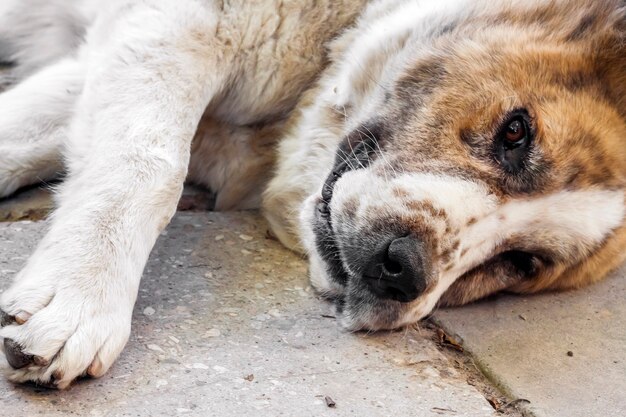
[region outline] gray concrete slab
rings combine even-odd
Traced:
[[[329,306],[315,297],[307,282],[305,262],[266,237],[266,225],[254,214],[181,213],[160,238],[146,268],[134,314],[132,337],[113,369],[103,379],[82,381],[69,390],[61,392],[26,386],[15,386],[0,378],[0,414],[4,416],[59,415],[119,416],[232,415],[272,416],[492,416],[496,414],[485,399],[437,348],[435,343],[415,329],[375,334],[351,334],[341,331],[334,320]],[[0,224],[0,289],[8,286],[11,278],[24,262],[44,229],[44,223],[17,222]],[[333,399],[337,406],[329,408],[325,396]]]
[[[601,283],[575,291],[524,296],[505,295],[460,308],[440,310],[435,315],[434,319],[450,333],[460,339],[473,356],[475,361],[488,377],[512,397],[529,400],[528,410],[538,417],[601,417],[626,416],[626,266]]]

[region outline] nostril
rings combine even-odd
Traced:
[[[410,265],[405,265],[407,260],[405,258],[405,254],[399,252],[397,248],[398,245],[397,242],[402,241],[408,237],[404,237],[393,241],[387,247],[384,254],[384,261],[382,267],[382,272],[389,277],[396,277],[401,276],[408,266],[410,270]]]
[[[401,264],[392,260],[388,259],[386,259],[382,266],[383,272],[385,275],[392,276],[396,276],[402,274],[403,270],[403,268]]]
[[[372,257],[365,268],[363,276],[370,290],[380,298],[396,300],[402,302],[409,302],[415,299],[426,289],[427,271],[427,255],[423,243],[418,239],[412,236],[406,236],[392,240],[389,244],[380,247]]]

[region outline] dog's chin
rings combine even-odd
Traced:
[[[400,303],[396,301],[382,300],[376,298],[368,294],[364,296],[359,292],[350,291],[345,295],[335,300],[336,314],[337,319],[341,327],[348,331],[380,331],[397,329],[414,323],[419,320],[411,314],[411,305]]]

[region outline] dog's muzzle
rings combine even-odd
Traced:
[[[427,286],[429,264],[427,251],[418,236],[389,230],[377,237],[367,236],[362,239],[358,236],[349,237],[350,243],[344,245],[339,240],[347,237],[335,235],[332,225],[332,213],[330,207],[335,184],[346,172],[366,168],[370,163],[377,145],[375,135],[367,137],[356,143],[347,138],[338,149],[334,166],[323,184],[321,198],[315,208],[314,227],[318,252],[326,263],[330,276],[336,283],[345,286],[349,278],[359,282],[352,283],[366,290],[378,299],[405,302],[413,301],[423,293]]]

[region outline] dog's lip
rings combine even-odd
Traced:
[[[316,249],[318,253],[327,266],[327,273],[334,282],[342,286],[346,284],[348,278],[348,274],[342,261],[340,255],[340,251],[337,246],[331,223],[331,218],[320,211],[317,206],[314,209],[313,226],[316,242]]]
[[[323,260],[328,266],[328,273],[333,281],[343,286],[348,281],[348,272],[341,259],[340,252],[332,226],[332,212],[330,205],[336,184],[342,177],[347,172],[367,167],[371,161],[373,151],[378,140],[377,136],[373,134],[363,137],[361,131],[357,129],[346,137],[336,150],[334,165],[323,182],[320,194],[315,205],[312,228],[314,232],[316,249]],[[356,133],[357,139],[353,138]]]
[[[348,279],[348,273],[341,259],[340,252],[332,225],[332,213],[329,207],[332,199],[335,185],[344,174],[354,168],[349,164],[347,160],[337,157],[335,165],[326,178],[322,186],[321,192],[313,209],[314,210],[312,227],[315,235],[316,245],[316,250],[327,266],[327,273],[334,282],[342,286],[345,285]]]

